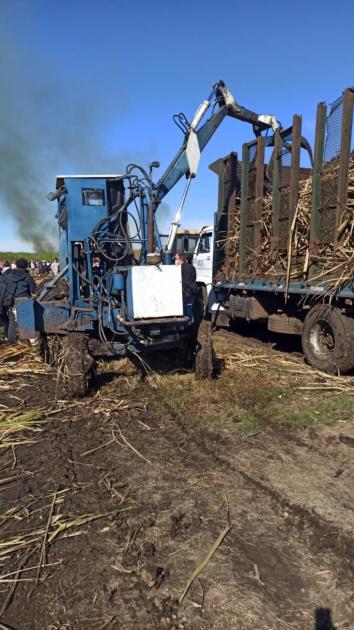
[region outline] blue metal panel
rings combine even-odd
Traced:
[[[107,217],[108,211],[107,201],[106,179],[74,178],[66,178],[65,183],[68,193],[67,202],[68,200],[68,241],[84,241],[92,231],[100,220]],[[83,202],[83,189],[92,188],[104,191],[104,205],[85,205]]]
[[[68,251],[67,236],[67,232],[61,228],[59,228],[59,257],[60,269],[62,269],[67,265],[68,261]]]
[[[118,273],[114,273],[113,276],[112,281],[113,279],[112,286],[113,291],[119,291],[124,289],[124,278],[123,274]]]
[[[285,293],[286,288],[284,279],[272,282],[267,280],[257,280],[252,279],[248,280],[221,281],[215,284],[216,291],[219,288],[228,290],[232,289],[256,291],[262,291],[274,293]],[[316,283],[308,285],[305,283],[290,283],[287,292],[290,294],[315,295],[321,295],[325,296],[329,291],[329,287],[325,284],[316,284]],[[352,284],[348,284],[336,294],[336,298],[354,298],[354,288]]]
[[[35,338],[36,332],[43,332],[56,333],[65,330],[65,325],[69,317],[69,310],[63,306],[59,305],[54,302],[40,303],[31,298],[18,298],[16,301],[16,306],[19,335],[21,339]]]
[[[126,333],[127,331],[126,329],[119,320],[119,318],[121,315],[119,308],[115,308],[105,307],[102,314],[104,326],[111,329],[114,332]]]
[[[56,333],[65,330],[65,325],[69,316],[69,309],[54,302],[44,302],[40,304],[35,302],[36,326],[37,330],[40,330],[51,333]]]
[[[17,317],[19,333],[19,339],[27,339],[34,338],[36,334],[35,316],[34,305],[34,300],[31,298],[18,298],[15,302],[16,309],[17,313]]]
[[[129,269],[126,281],[126,293],[125,297],[127,308],[127,313],[128,319],[133,319],[133,297],[132,280],[132,276],[131,269]]]

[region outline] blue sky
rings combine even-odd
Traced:
[[[46,239],[53,229],[55,207],[44,198],[55,186],[55,174],[66,172],[121,172],[128,161],[138,161],[144,165],[151,160],[159,160],[163,171],[175,154],[182,140],[181,133],[172,121],[172,114],[183,111],[190,119],[201,101],[209,95],[212,83],[222,77],[240,103],[260,113],[274,113],[284,125],[290,124],[293,113],[303,114],[303,133],[313,140],[316,104],[321,100],[333,101],[345,87],[354,84],[353,39],[354,3],[347,0],[335,4],[326,0],[266,3],[255,0],[251,3],[227,0],[221,3],[207,1],[151,2],[60,0],[0,0],[0,75],[3,88],[0,105],[0,250],[31,248],[25,234]],[[208,169],[209,163],[232,150],[240,150],[243,142],[252,138],[250,126],[233,119],[226,119],[202,155],[199,173],[191,188],[184,214],[184,225],[196,228],[211,222],[217,199],[217,179]],[[173,215],[183,190],[179,184],[166,198],[171,214],[164,213],[162,227]]]

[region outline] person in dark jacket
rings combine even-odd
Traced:
[[[6,260],[0,260],[0,299],[3,292],[4,293],[5,289],[6,275],[11,269],[10,262]],[[0,325],[4,326],[4,331],[7,330],[8,323],[7,310],[2,306],[0,301]]]
[[[8,270],[5,275],[4,280],[0,285],[0,308],[2,308],[5,315],[4,322],[5,322],[4,331],[6,340],[10,342],[16,341],[17,333],[15,306],[15,299],[21,297],[29,297],[35,293],[36,287],[34,280],[27,271],[28,263],[25,259],[18,259],[16,262],[16,268]]]
[[[183,300],[184,312],[187,314],[192,315],[194,305],[197,294],[196,272],[195,267],[191,264],[187,262],[186,256],[183,252],[177,251],[175,257],[175,265],[181,265],[182,287]]]

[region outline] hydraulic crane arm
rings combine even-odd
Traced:
[[[189,174],[194,177],[198,168],[200,153],[206,146],[226,115],[227,111],[225,107],[223,107],[213,115],[196,133],[195,130],[188,132],[184,143],[160,179],[157,183],[157,190],[158,200],[161,201],[166,194],[175,186],[182,176]]]
[[[229,116],[252,124],[256,135],[269,128],[275,130],[279,125],[274,115],[260,115],[239,105],[223,81],[219,81],[214,84],[212,92],[208,99],[203,101],[186,131],[184,143],[156,185],[159,202],[169,192],[182,176],[187,175],[195,177],[201,153],[225,117]],[[204,124],[197,129],[200,122],[211,105],[220,107]]]
[[[261,132],[270,128],[274,130],[280,126],[274,115],[260,115],[238,104],[229,90],[223,81],[218,81],[214,86],[216,99],[220,104],[222,106],[226,106],[227,110],[227,115],[248,123],[252,124],[254,129],[255,135],[260,135]]]
[[[223,81],[219,81],[213,85],[213,89],[208,99],[203,101],[196,112],[191,123],[186,125],[184,143],[156,185],[155,192],[155,207],[185,174],[188,179],[184,193],[174,221],[172,224],[166,249],[167,252],[171,252],[185,201],[191,180],[196,174],[198,167],[201,153],[226,116],[230,116],[251,124],[256,135],[269,128],[274,130],[279,126],[274,116],[270,115],[260,115],[239,105]],[[213,114],[200,127],[199,125],[211,105]],[[185,124],[185,116],[181,121]],[[153,221],[151,215],[149,223]]]

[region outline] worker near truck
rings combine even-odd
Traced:
[[[28,261],[24,259],[18,259],[16,262],[16,268],[7,270],[3,275],[4,279],[0,284],[0,309],[3,314],[5,340],[12,343],[16,341],[17,335],[17,326],[15,310],[15,299],[21,297],[30,297],[35,293],[36,287],[34,280],[27,271],[28,265]]]
[[[182,288],[183,302],[184,312],[188,314],[188,310],[193,311],[193,308],[195,301],[197,293],[196,272],[195,267],[191,264],[187,262],[187,258],[185,253],[181,251],[177,251],[175,257],[175,264],[181,266]]]

